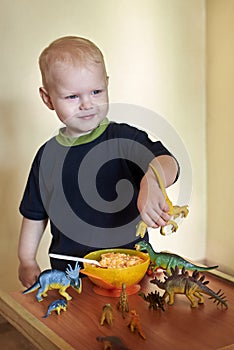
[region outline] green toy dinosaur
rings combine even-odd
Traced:
[[[160,268],[165,269],[170,275],[171,269],[171,268],[175,268],[177,265],[180,270],[184,267],[188,270],[195,271],[193,270],[202,271],[206,271],[217,268],[219,266],[205,267],[199,266],[192,263],[186,260],[180,256],[179,255],[167,252],[155,252],[153,249],[151,244],[143,240],[142,240],[135,245],[136,250],[141,250],[139,251],[145,250],[148,252],[151,262],[151,267],[153,264],[153,272],[158,268]]]
[[[149,166],[153,171],[155,175],[158,182],[160,188],[164,196],[169,209],[168,214],[174,219],[178,218],[179,216],[183,217],[187,217],[188,213],[189,213],[188,206],[173,206],[173,205],[168,196],[166,192],[166,190],[162,180],[156,168],[150,163]],[[141,220],[137,225],[136,236],[141,236],[141,238],[143,238],[146,232],[147,228],[147,226],[144,221]],[[162,235],[166,235],[165,227],[169,225],[172,225],[172,230],[171,228],[172,233],[177,231],[178,227],[177,223],[174,220],[170,219],[165,226],[161,227],[160,232]]]
[[[173,305],[174,303],[175,294],[184,294],[189,299],[191,303],[191,307],[194,308],[198,306],[198,304],[203,304],[204,302],[203,294],[209,295],[214,301],[218,305],[224,306],[227,310],[228,307],[226,298],[220,290],[216,293],[206,286],[210,281],[204,281],[205,277],[206,276],[202,276],[199,280],[199,271],[194,271],[191,277],[184,267],[179,274],[179,268],[175,266],[175,269],[171,268],[171,275],[164,271],[166,277],[164,282],[160,281],[156,277],[152,280],[150,282],[157,285],[161,289],[166,290],[163,296],[164,300],[169,297],[168,305]]]

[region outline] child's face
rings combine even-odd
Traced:
[[[61,63],[53,68],[48,79],[48,91],[41,87],[40,92],[43,100],[49,108],[55,110],[59,118],[66,126],[66,130],[65,132],[67,136],[76,137],[80,136],[81,134],[89,132],[96,128],[106,116],[108,111],[108,79],[106,75],[104,67],[100,64],[92,64],[89,68],[64,64]]]

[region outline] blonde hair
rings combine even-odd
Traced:
[[[48,82],[47,79],[47,75],[50,70],[51,66],[58,62],[66,63],[75,65],[77,63],[81,66],[86,66],[89,64],[93,64],[98,63],[102,64],[105,72],[106,73],[104,58],[102,53],[98,47],[91,41],[87,39],[81,37],[73,36],[66,36],[58,39],[54,41],[46,48],[42,52],[39,58],[39,65],[42,77],[42,82],[44,87],[46,87]]]

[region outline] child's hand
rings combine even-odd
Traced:
[[[20,263],[18,271],[19,279],[24,287],[28,288],[32,286],[34,284],[38,277],[41,272],[41,271],[36,261],[32,261],[32,262],[26,264],[22,263]]]
[[[163,194],[159,186],[151,169],[149,169],[146,173],[141,182],[137,205],[142,218],[146,225],[153,228],[157,228],[163,226],[165,226],[170,217],[167,213],[169,209],[167,205]]]

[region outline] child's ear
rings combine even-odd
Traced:
[[[42,99],[45,104],[49,109],[54,110],[54,108],[49,95],[47,91],[46,91],[44,87],[40,87],[39,92]]]

